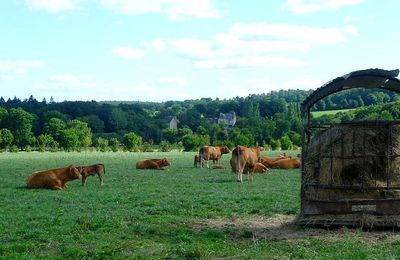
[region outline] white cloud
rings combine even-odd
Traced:
[[[166,42],[164,40],[160,39],[156,39],[151,42],[151,47],[158,52],[162,52],[162,51],[166,50]]]
[[[284,9],[296,14],[306,14],[318,12],[328,10],[335,10],[341,7],[348,5],[354,5],[362,3],[365,0],[288,0],[283,7]]]
[[[258,67],[281,68],[297,68],[305,66],[304,62],[298,60],[281,57],[254,56],[247,56],[243,57],[236,57],[215,59],[203,60],[194,62],[194,66],[197,68],[212,69],[241,68],[253,68]]]
[[[62,74],[55,74],[48,78],[47,82],[35,84],[36,89],[46,91],[56,91],[54,92],[75,90],[84,91],[90,89],[92,92],[95,88],[97,91],[103,88],[107,88],[108,84],[104,82],[100,81],[89,75],[84,75]]]
[[[72,10],[77,8],[78,4],[78,0],[26,0],[27,5],[31,8],[34,9],[45,10],[51,13],[59,13],[59,12]]]
[[[136,59],[145,56],[145,52],[143,50],[131,47],[116,47],[111,50],[112,54],[121,58],[128,59]]]
[[[337,28],[327,28],[304,26],[285,24],[276,24],[260,23],[248,24],[236,23],[229,28],[227,32],[213,35],[210,40],[205,40],[190,38],[185,38],[174,40],[171,43],[177,53],[182,54],[194,59],[194,67],[201,68],[216,69],[214,68],[263,67],[296,68],[305,66],[305,63],[297,59],[290,59],[286,57],[288,53],[308,53],[313,47],[321,45],[332,45],[341,44],[347,41],[349,36],[357,33],[357,27],[349,25],[341,29]]]
[[[139,0],[102,0],[101,3],[104,8],[128,15],[139,15],[149,13],[159,13],[171,19],[181,19],[194,18],[198,19],[205,18],[216,18],[221,16],[220,12],[213,5],[210,0],[145,0],[147,1]]]
[[[343,30],[345,32],[349,34],[356,35],[358,35],[358,30],[356,26],[352,25],[346,25]]]
[[[340,30],[336,28],[327,28],[303,26],[284,24],[271,24],[263,23],[245,24],[237,23],[232,26],[228,32],[232,35],[236,35],[240,37],[270,37],[276,39],[284,39],[290,41],[292,41],[309,44],[309,45],[326,44],[335,44],[344,42],[346,39]]]
[[[165,77],[161,77],[157,80],[161,83],[173,84],[180,85],[187,85],[188,83],[187,79],[185,77],[175,76],[167,76]]]
[[[209,41],[200,40],[191,38],[183,38],[181,39],[175,40],[171,43],[176,49],[178,53],[179,53],[197,58],[210,58],[214,57],[214,54],[212,50],[212,43]]]
[[[16,75],[24,74],[34,69],[40,68],[40,67],[44,66],[44,63],[40,61],[34,60],[0,60],[0,73],[1,79],[5,80],[9,80],[11,79]]]

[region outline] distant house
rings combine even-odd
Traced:
[[[235,112],[232,112],[228,113],[220,113],[218,120],[218,124],[221,124],[219,123],[223,122],[230,128],[234,126],[236,122],[236,116]]]
[[[169,128],[174,129],[178,129],[177,124],[178,126],[178,122],[176,118],[172,116],[168,116],[164,118],[164,120],[167,124]]]

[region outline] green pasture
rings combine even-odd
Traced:
[[[350,111],[355,110],[354,108],[350,109],[346,109],[334,110],[321,111],[317,111],[311,112],[311,113],[313,117],[314,118],[318,118],[324,115],[335,115],[340,112],[344,112],[343,113]]]
[[[369,232],[344,228],[336,230],[300,228],[291,223],[299,211],[300,170],[270,170],[269,174],[257,174],[252,182],[237,183],[233,174],[228,170],[213,170],[193,168],[193,153],[170,152],[166,153],[130,153],[126,152],[110,153],[85,152],[79,153],[0,153],[0,258],[5,259],[207,259],[390,259],[400,258],[400,239],[395,231],[379,231]],[[105,185],[101,187],[97,177],[90,177],[85,188],[76,180],[69,183],[69,189],[64,191],[40,190],[30,190],[25,187],[27,178],[33,171],[66,166],[70,164],[85,165],[103,162],[106,167]],[[135,170],[135,162],[141,159],[163,157],[170,159],[171,165],[167,171]],[[229,165],[230,155],[224,155],[220,164]],[[264,155],[276,155],[276,153],[264,152]]]

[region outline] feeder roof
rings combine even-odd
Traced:
[[[378,88],[385,89],[393,91],[400,93],[400,81],[397,77],[399,73],[398,69],[394,70],[372,69],[365,70],[361,70],[352,72],[345,75],[337,78],[325,84],[316,90],[306,98],[302,104],[302,112],[304,113],[310,109],[314,104],[323,98],[334,93],[344,90],[348,89],[357,88]]]

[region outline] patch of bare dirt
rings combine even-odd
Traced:
[[[199,231],[213,230],[223,230],[228,234],[231,240],[248,239],[255,241],[261,240],[276,241],[305,241],[313,238],[332,242],[347,239],[353,239],[370,244],[375,244],[384,242],[389,243],[400,239],[400,231],[393,231],[387,230],[381,231],[377,230],[373,231],[364,231],[360,229],[342,227],[344,228],[330,229],[306,227],[301,227],[294,224],[296,216],[292,215],[284,215],[278,214],[271,217],[267,217],[258,215],[246,217],[216,218],[196,220],[191,224],[192,228]]]

